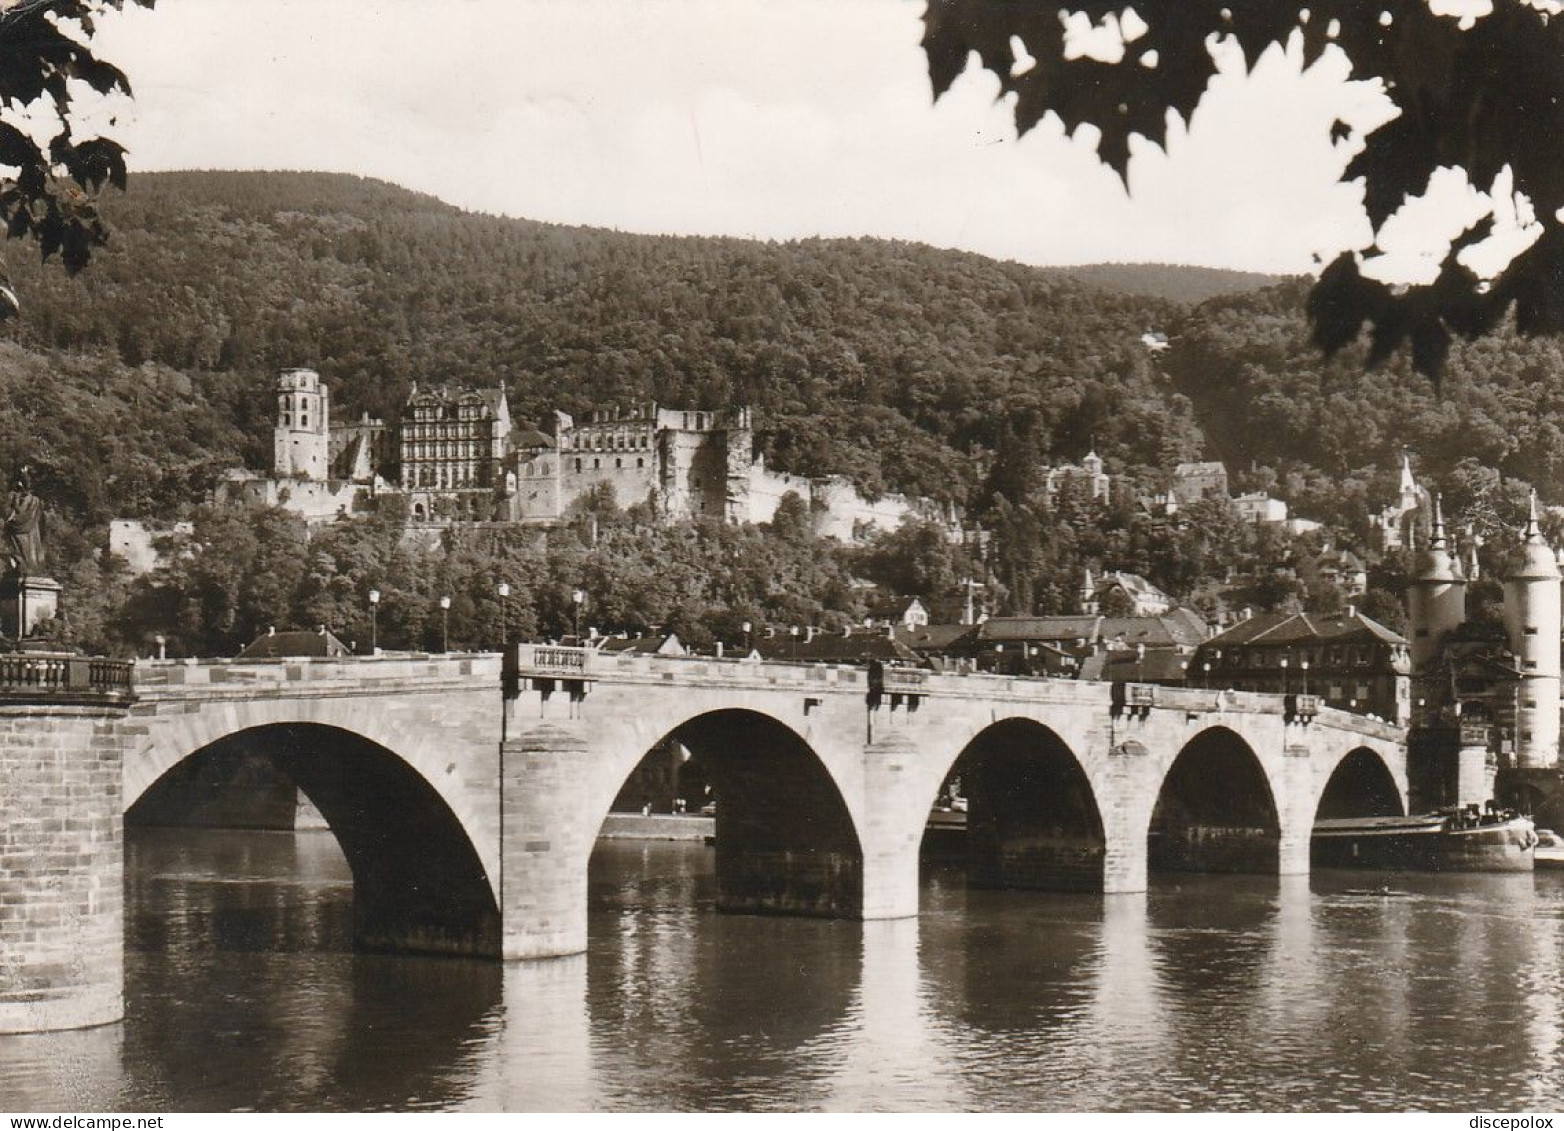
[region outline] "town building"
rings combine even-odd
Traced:
[[[1222,462],[1214,461],[1184,462],[1176,465],[1172,474],[1169,489],[1169,501],[1176,506],[1181,506],[1207,499],[1228,500],[1230,496],[1227,470]]]
[[[1288,520],[1288,508],[1285,501],[1275,498],[1264,492],[1252,492],[1239,495],[1232,500],[1232,506],[1242,520],[1253,525],[1285,524]]]
[[[1046,469],[1044,484],[1045,492],[1049,502],[1053,503],[1061,491],[1079,491],[1080,497],[1094,501],[1107,502],[1111,496],[1111,477],[1104,472],[1103,462],[1093,449],[1084,457],[1079,465],[1068,464]]]
[[[890,625],[911,629],[929,625],[930,618],[927,610],[919,598],[912,596],[887,596],[870,602],[864,621],[864,627],[882,627]]]
[[[1175,603],[1170,596],[1138,574],[1122,571],[1106,571],[1096,578],[1087,568],[1081,591],[1081,614],[1086,615],[1106,614],[1117,617],[1157,617],[1172,610]]]
[[[1412,663],[1407,639],[1351,608],[1337,614],[1275,613],[1250,615],[1199,645],[1189,665],[1189,681],[1196,685],[1243,691],[1313,695],[1328,705],[1404,725],[1410,717]]]

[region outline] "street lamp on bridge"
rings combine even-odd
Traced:
[[[501,601],[502,643],[502,650],[508,647],[508,600],[511,590],[507,581],[501,580],[498,585],[497,591]]]
[[[573,605],[573,631],[577,644],[580,645],[580,619],[582,607],[586,598],[586,593],[580,588],[575,588],[572,592],[571,598]]]
[[[451,605],[451,598],[447,595],[442,595],[439,599],[439,605],[442,611],[442,653],[447,653],[449,649],[448,626],[449,612]]]
[[[380,591],[376,588],[372,588],[368,594],[371,611],[372,624],[371,641],[371,657],[378,655],[378,607],[381,597]]]

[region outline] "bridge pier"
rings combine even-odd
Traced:
[[[896,919],[917,916],[919,909],[919,857],[927,811],[923,796],[915,788],[917,777],[913,771],[919,751],[910,737],[893,732],[864,746],[865,795],[877,801],[860,823],[859,836],[863,859],[862,895],[859,913],[864,920]]]
[[[128,727],[123,721],[129,697],[129,665],[106,665],[100,670],[84,657],[6,657],[0,670],[0,848],[0,1034],[78,1028],[118,1021],[123,1015],[123,902],[122,771]],[[31,678],[14,679],[24,667]],[[113,689],[94,685],[113,681]]]
[[[502,743],[502,761],[500,873],[496,880],[502,923],[502,958],[510,960],[556,957],[584,952],[587,944],[588,863],[597,828],[586,805],[587,745],[580,737],[560,727],[544,724]]]

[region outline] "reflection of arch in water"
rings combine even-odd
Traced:
[[[981,887],[1076,891],[1102,891],[1105,842],[1103,827],[1092,785],[1070,747],[1051,729],[1029,719],[1013,718],[988,726],[964,748],[946,777],[959,779],[967,801],[965,848],[969,883]]]
[[[1241,737],[1226,727],[1212,727],[1196,735],[1184,746],[1166,774],[1158,794],[1148,833],[1148,867],[1154,870],[1277,873],[1279,869],[1280,824],[1272,786],[1259,759]]]
[[[311,799],[336,837],[353,875],[354,939],[358,948],[497,956],[499,949],[499,912],[487,872],[461,820],[421,772],[384,745],[345,728],[312,723],[280,722],[237,729],[210,740],[177,761],[171,755],[154,761],[165,772],[137,795],[127,797],[127,822],[134,824],[143,812],[169,808],[159,785],[184,780],[180,762],[193,759],[267,758]]]
[[[815,1090],[841,1053],[837,1041],[823,1039],[847,1025],[862,971],[861,925],[810,917],[713,914],[713,902],[702,897],[715,865],[714,852],[700,845],[604,843],[592,857],[591,945],[587,953],[586,1002],[592,1032],[655,1034],[655,1038],[621,1045],[614,1052],[614,1086],[621,1095],[646,1097],[637,1106],[700,1110],[730,1110],[757,1104],[789,1109],[821,1107],[824,1098]],[[756,1090],[738,1090],[730,1073],[710,1068],[737,1064]]]

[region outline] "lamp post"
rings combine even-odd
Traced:
[[[508,646],[508,599],[511,590],[507,581],[501,580],[496,588],[501,601],[502,643],[502,650]]]
[[[1208,660],[1203,662],[1204,681],[1204,686],[1209,689],[1212,686],[1211,681],[1211,662]]]
[[[797,655],[797,642],[800,630],[797,625],[790,626],[790,635],[792,639],[791,648],[792,658],[796,663]]]
[[[371,644],[371,657],[378,655],[378,607],[381,597],[380,591],[376,588],[372,588],[367,595],[370,604],[372,621]]]
[[[744,644],[745,656],[747,657],[752,650],[751,642],[752,622],[747,620],[742,623],[742,630],[744,634]]]
[[[157,657],[160,661],[166,659],[166,637],[162,634],[157,634],[154,638],[157,648]]]
[[[448,653],[449,649],[448,624],[449,620],[449,612],[451,605],[451,598],[447,595],[442,595],[438,601],[442,612],[442,653]]]
[[[573,631],[577,644],[581,644],[580,635],[580,619],[582,607],[586,598],[585,592],[581,588],[577,588],[572,591],[571,599],[573,604]]]
[[[1280,660],[1282,690],[1282,694],[1285,696],[1288,690],[1288,669],[1289,663],[1288,658],[1284,656]]]
[[[1308,682],[1309,660],[1306,658],[1300,661],[1300,666],[1302,674],[1302,694],[1308,696]]]

